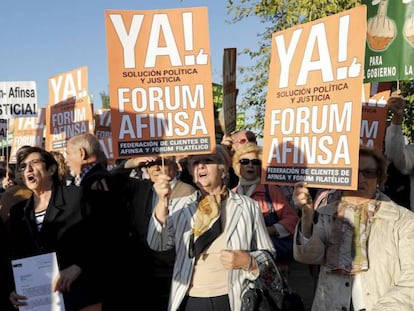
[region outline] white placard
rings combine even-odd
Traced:
[[[35,81],[0,81],[0,118],[4,119],[8,119],[12,117],[33,116],[37,114],[37,94],[36,85]]]

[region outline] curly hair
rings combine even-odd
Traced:
[[[238,149],[237,150],[234,154],[232,160],[232,164],[234,171],[237,176],[241,177],[240,171],[240,167],[241,165],[239,161],[242,156],[248,153],[255,153],[258,159],[262,161],[262,149],[255,143],[251,142],[247,142]]]

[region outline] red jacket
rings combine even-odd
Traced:
[[[275,185],[269,185],[269,194],[273,204],[274,209],[277,214],[280,224],[293,234],[294,234],[296,225],[299,220],[299,218],[295,210],[291,206],[288,200],[279,186]],[[257,184],[255,189],[250,197],[258,202],[262,212],[264,216],[270,213],[270,211],[266,201],[265,194],[265,186],[262,184]],[[238,187],[242,187],[239,185],[232,190],[237,192]]]

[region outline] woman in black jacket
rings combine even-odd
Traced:
[[[53,156],[42,148],[31,147],[24,151],[18,166],[27,187],[34,192],[31,198],[18,206],[14,206],[10,211],[11,229],[11,252],[14,259],[27,257],[47,253],[56,252],[60,272],[53,281],[53,291],[60,291],[63,295],[66,311],[100,311],[102,298],[98,280],[94,265],[98,261],[97,232],[91,224],[90,215],[91,207],[89,203],[85,201],[82,187],[71,186],[67,187],[61,185],[58,176],[58,165]],[[13,290],[10,295],[10,300],[15,307],[27,304],[29,300]]]

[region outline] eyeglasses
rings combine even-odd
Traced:
[[[360,174],[360,173],[366,178],[370,179],[377,178],[378,176],[378,170],[376,169],[371,169],[367,168],[367,169],[358,170],[358,174]]]
[[[247,159],[240,159],[239,162],[241,165],[248,165],[250,163],[255,166],[260,166],[261,164],[261,160],[257,159],[251,159],[253,160]]]
[[[21,163],[18,168],[18,171],[23,172],[29,166],[33,168],[35,166],[39,165],[40,163],[44,163],[44,160],[40,159],[34,159],[25,163]]]
[[[237,144],[236,143],[240,144],[244,144],[248,141],[247,140],[246,138],[244,138],[237,140],[233,141],[233,144]]]

